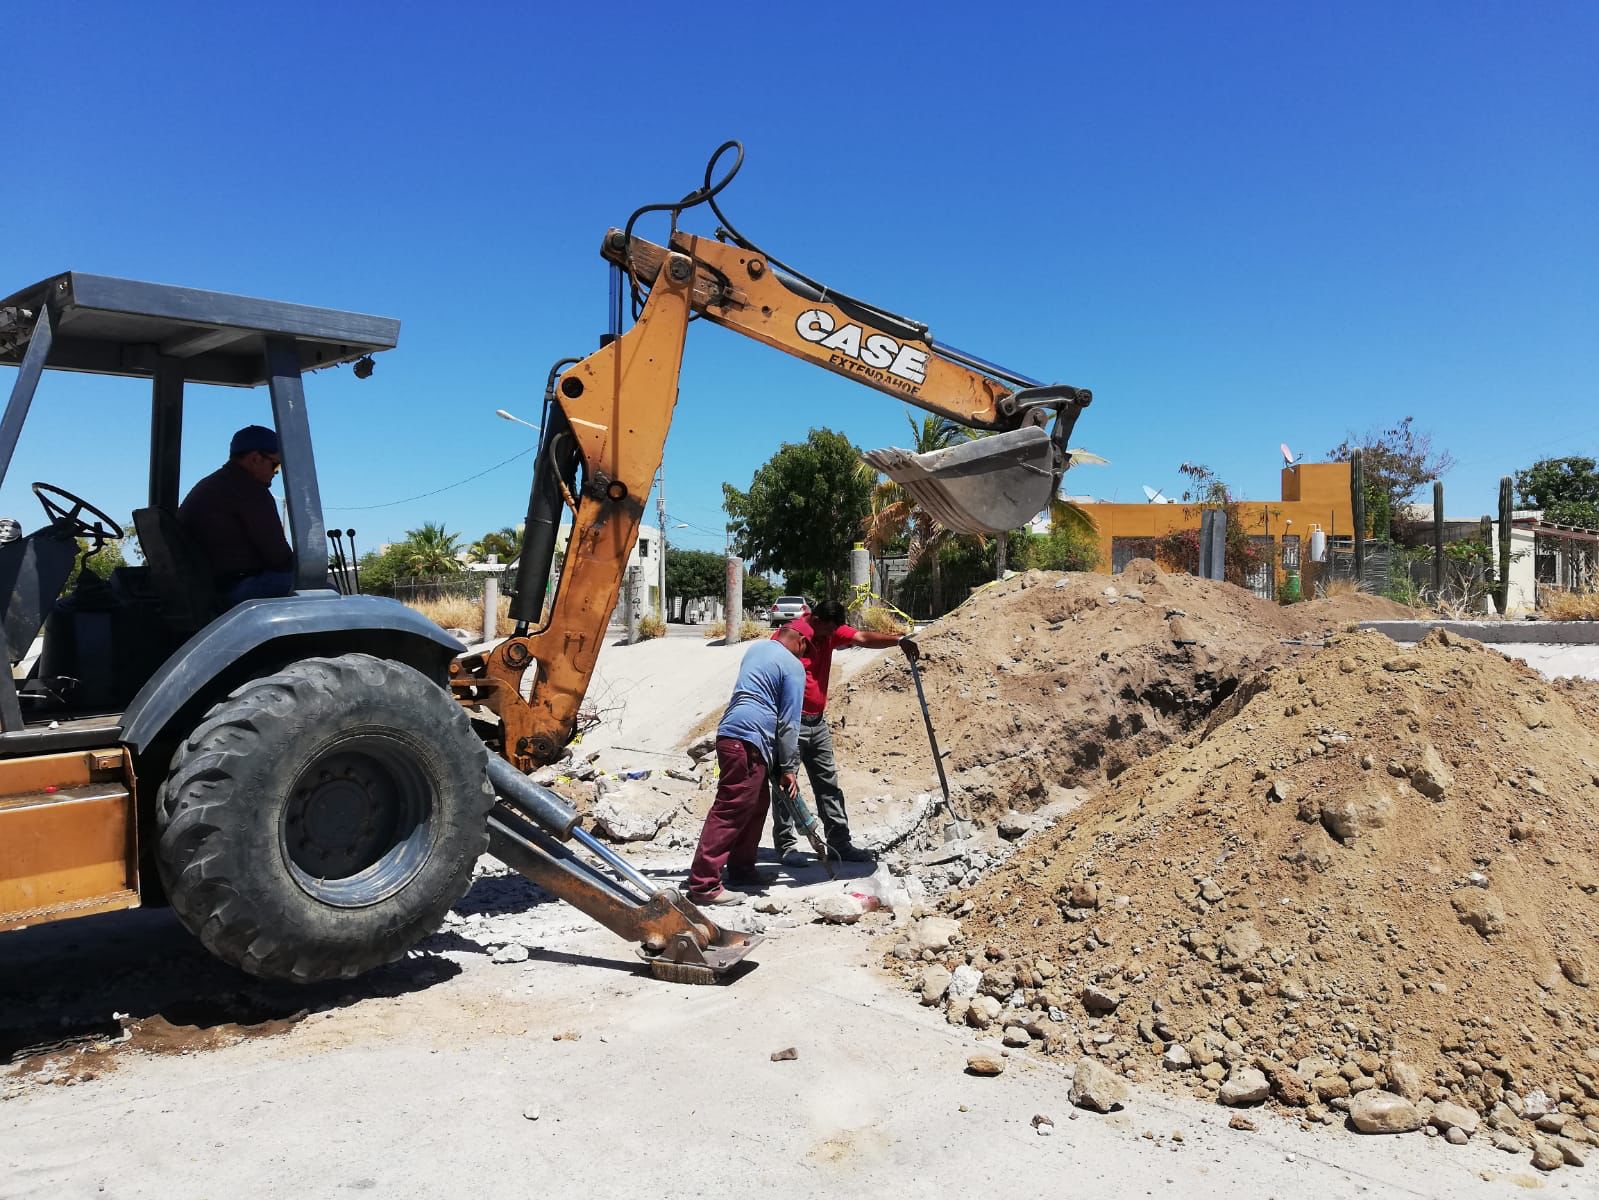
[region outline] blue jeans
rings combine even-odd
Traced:
[[[225,589],[225,600],[229,607],[250,599],[290,595],[294,581],[292,572],[268,570],[245,576]]]
[[[839,850],[852,844],[844,796],[838,782],[830,729],[824,716],[803,718],[799,730],[798,751],[814,796],[816,814],[822,825],[828,845]],[[772,806],[774,847],[779,856],[797,847],[799,835],[792,820],[782,804]]]

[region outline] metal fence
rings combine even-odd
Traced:
[[[1363,564],[1357,581],[1353,538],[1329,540],[1325,561],[1317,575],[1321,581],[1355,581],[1362,590],[1378,594],[1386,593],[1391,586],[1392,544],[1385,540],[1368,539],[1362,544]]]
[[[429,577],[396,577],[393,586],[394,597],[403,602],[434,602],[449,599],[469,599],[481,601],[486,579],[492,576],[500,581],[501,595],[505,594],[506,572],[464,572],[456,575]]]

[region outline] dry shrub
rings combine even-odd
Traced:
[[[1539,610],[1540,614],[1548,619],[1560,621],[1589,620],[1599,620],[1599,590],[1579,591],[1551,591],[1544,600]]]
[[[1363,592],[1358,582],[1352,579],[1327,579],[1317,584],[1318,596],[1325,598],[1333,598],[1358,594]]]
[[[740,625],[740,641],[750,641],[769,636],[771,630],[767,624],[746,618]],[[723,638],[726,634],[726,622],[722,620],[715,620],[703,627],[703,636],[707,639]]]
[[[638,633],[640,641],[661,637],[666,634],[666,623],[660,616],[654,613],[650,613],[641,617],[638,624]]]
[[[448,629],[465,629],[475,634],[481,631],[483,612],[481,600],[455,597],[437,600],[409,602],[409,606],[442,627]],[[508,615],[510,598],[502,595],[498,604],[497,636],[509,636],[515,624]]]
[[[854,627],[868,632],[905,634],[910,632],[910,628],[896,611],[880,605],[870,605],[862,610],[858,619],[852,623]]]

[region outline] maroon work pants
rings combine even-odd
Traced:
[[[721,873],[725,865],[736,874],[755,871],[755,857],[770,801],[767,784],[768,768],[756,747],[736,738],[718,737],[715,743],[720,771],[716,797],[706,819],[691,866],[688,882],[689,896],[709,897],[722,890]]]

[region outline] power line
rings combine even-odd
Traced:
[[[494,471],[504,467],[536,450],[537,446],[530,446],[503,460],[470,476],[431,491],[401,499],[371,505],[349,506],[324,506],[325,511],[368,511],[401,505],[440,494],[476,480]]]
[[[698,532],[711,536],[721,536],[724,531],[720,531],[707,529],[692,522],[684,521],[678,515],[668,512],[667,517],[670,521],[679,522],[685,526]]]

